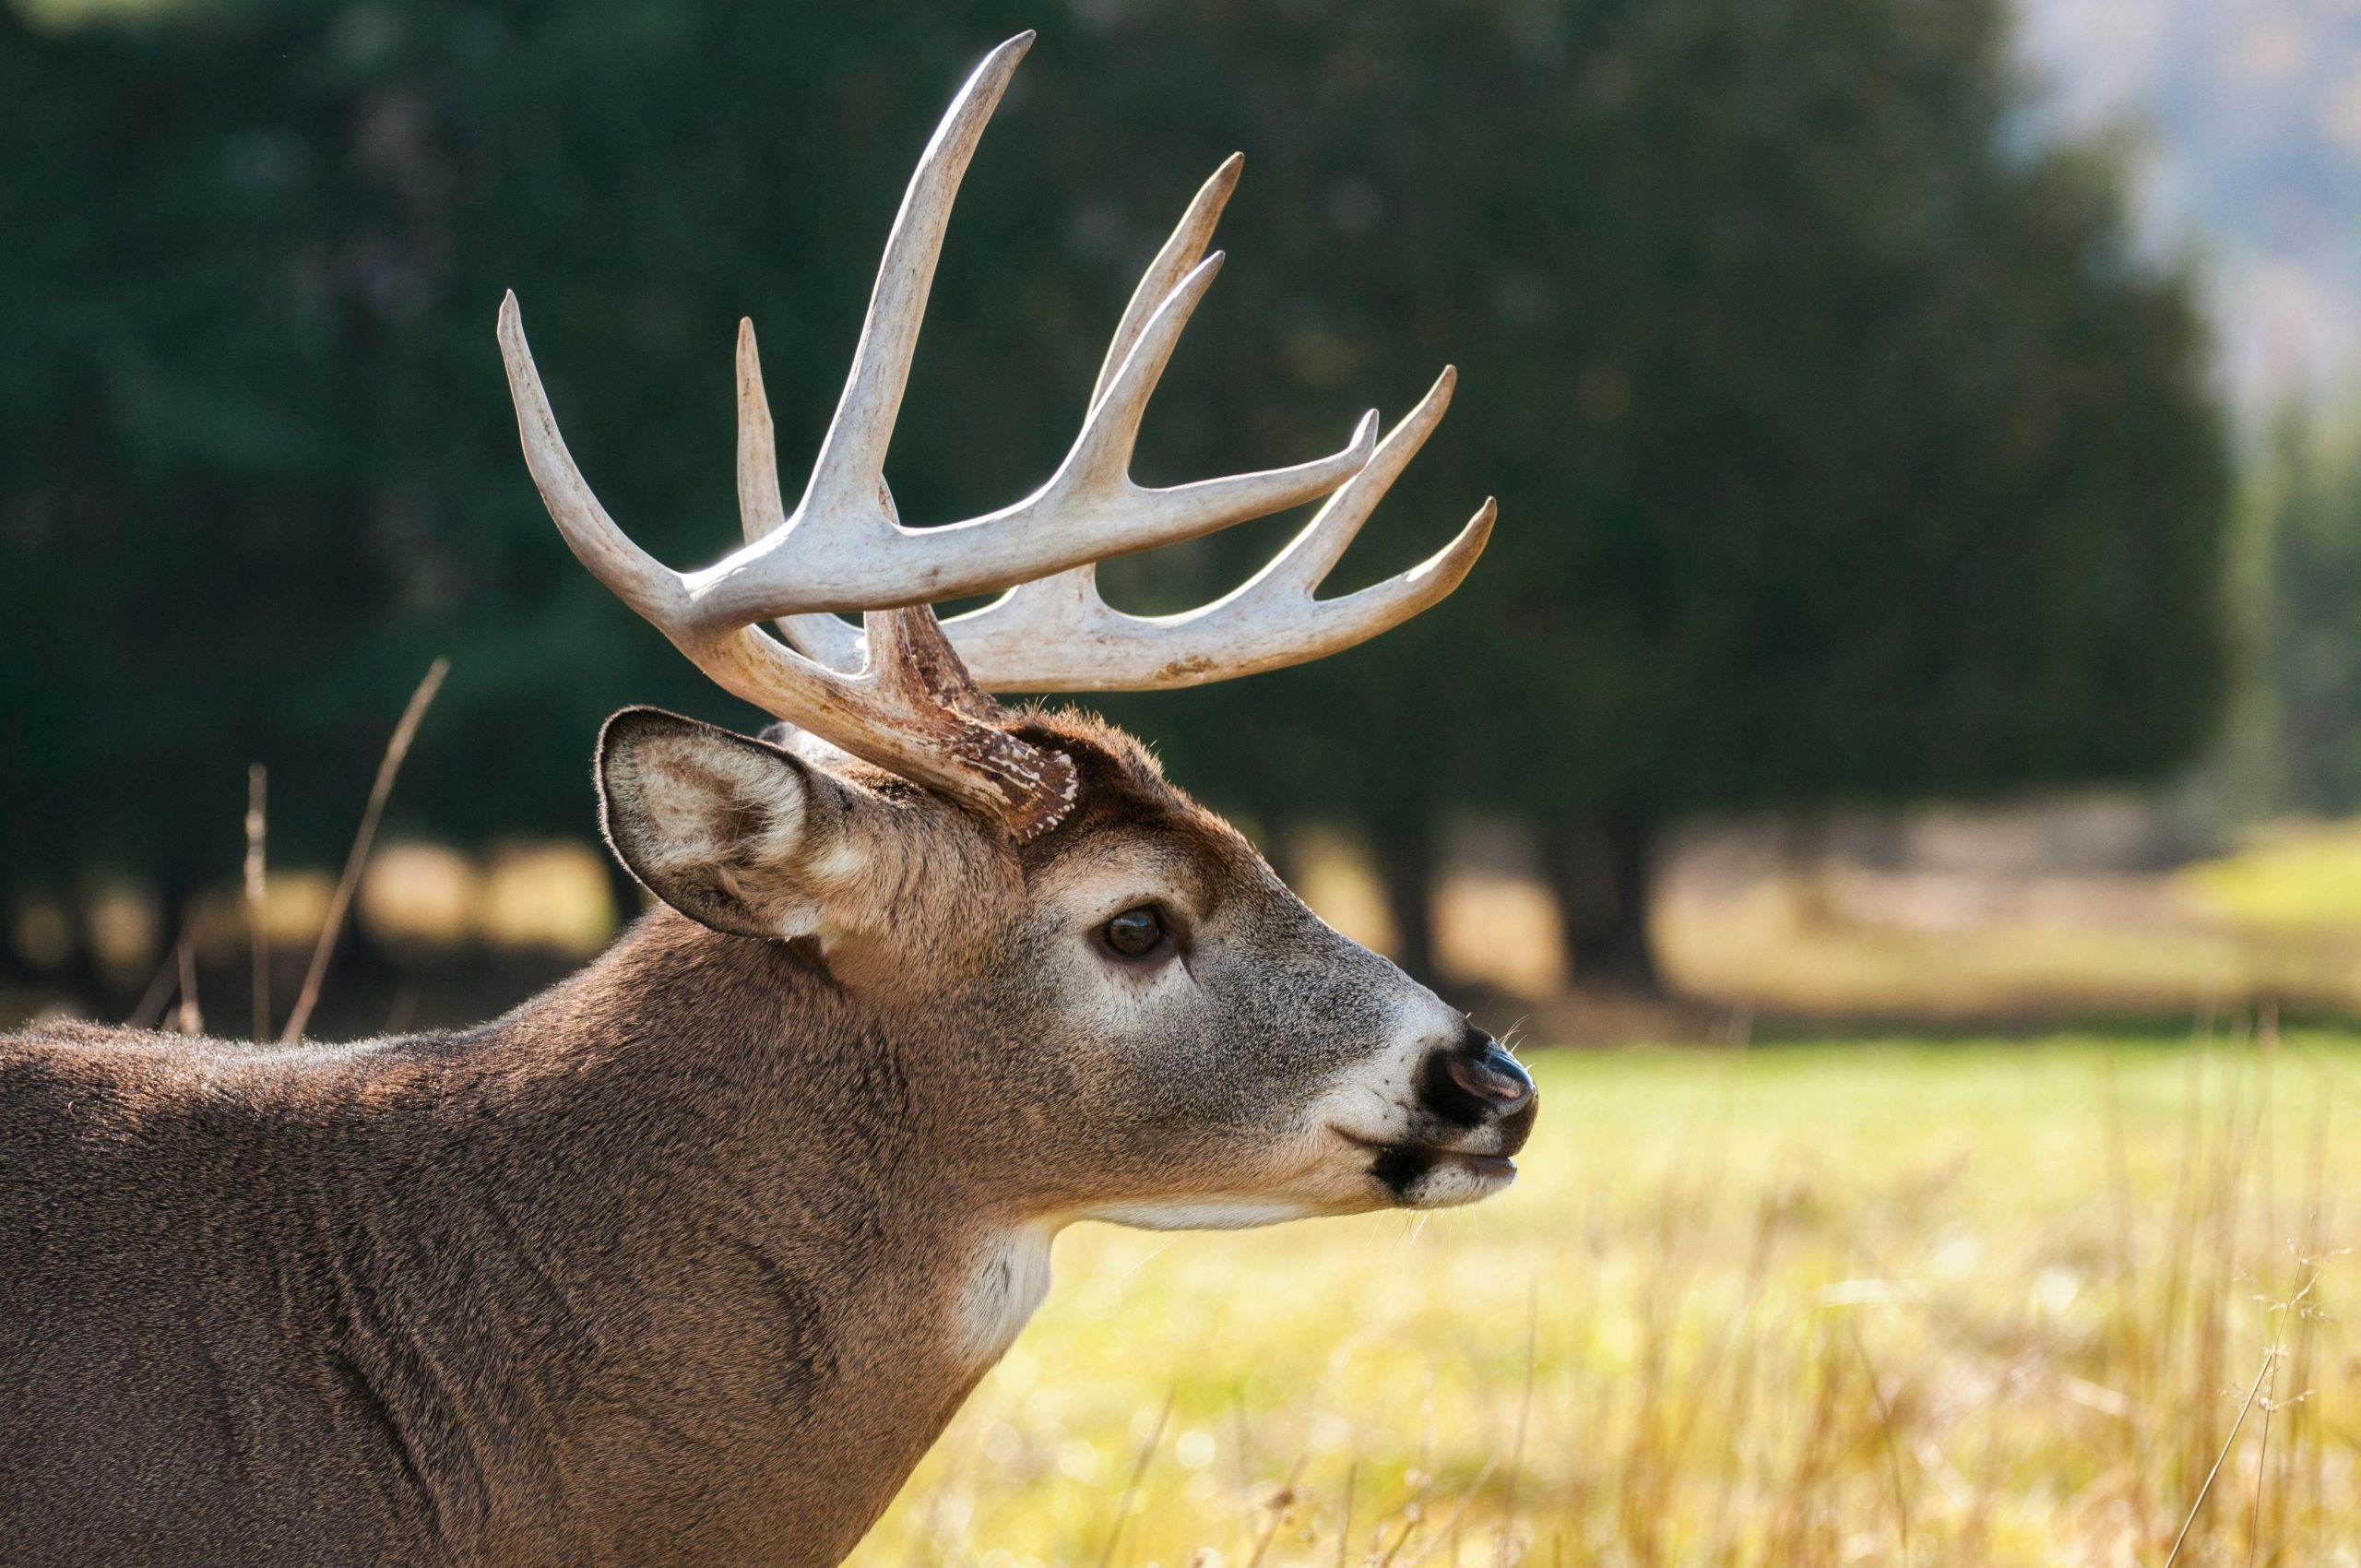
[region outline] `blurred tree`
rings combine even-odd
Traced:
[[[334,863],[402,696],[435,652],[454,654],[456,671],[396,797],[396,817],[462,839],[587,825],[580,763],[600,714],[626,697],[710,708],[725,702],[564,557],[523,476],[490,326],[502,288],[522,287],[571,428],[634,528],[683,562],[730,543],[729,339],[733,315],[773,284],[806,309],[772,327],[784,425],[804,434],[842,362],[900,181],[971,41],[912,42],[916,13],[898,29],[742,6],[650,5],[259,4],[161,7],[129,23],[37,32],[0,7],[0,151],[23,171],[0,196],[12,244],[1,248],[0,620],[16,731],[45,741],[0,748],[0,848],[12,883],[73,894],[98,872],[155,878],[172,899],[236,866],[244,761],[272,766],[274,851],[281,862]],[[848,133],[874,152],[842,159]]]
[[[0,9],[0,152],[10,160],[0,280],[0,633],[19,743],[0,749],[0,829],[11,877],[61,885],[108,865],[184,884],[234,866],[244,765],[267,760],[281,858],[332,860],[401,696],[435,651],[456,665],[397,799],[397,815],[464,838],[586,822],[577,757],[604,708],[642,699],[744,719],[564,556],[521,470],[489,327],[501,289],[516,286],[575,451],[626,527],[676,564],[711,560],[734,538],[729,340],[737,314],[759,317],[786,469],[807,455],[834,397],[901,182],[951,87],[987,44],[1026,24],[1048,29],[970,174],[893,458],[911,522],[973,514],[1038,483],[1062,454],[1134,270],[1222,153],[1251,160],[1224,238],[1237,253],[1151,414],[1139,471],[1152,481],[1292,459],[1335,444],[1363,398],[1404,410],[1447,358],[1464,367],[1460,407],[1373,525],[1340,588],[1431,550],[1489,490],[1503,502],[1494,553],[1450,606],[1363,650],[1301,671],[1118,708],[1227,806],[1359,821],[1381,845],[1418,967],[1437,817],[1455,810],[1519,812],[1546,826],[1581,976],[1646,983],[1650,847],[1660,826],[1695,812],[1975,792],[2155,770],[2203,736],[2217,680],[2213,573],[2225,467],[2186,289],[2130,258],[2109,172],[2083,153],[2019,147],[1999,6],[1988,0],[1076,0],[1063,18],[1009,2],[808,8],[686,0],[243,1],[36,34]],[[1156,609],[1217,591],[1279,538],[1264,525],[1108,572],[1119,601]]]
[[[1439,811],[1513,811],[1539,821],[1578,978],[1648,989],[1657,983],[1645,931],[1655,842],[1664,825],[1698,813],[1896,802],[2154,774],[2200,747],[2213,725],[2222,679],[2218,579],[2228,464],[2187,282],[2136,261],[2109,163],[2094,149],[2023,146],[1999,6],[1951,0],[1679,0],[1652,4],[1354,7],[1349,28],[1323,7],[1205,4],[1124,8],[1131,37],[1095,82],[1107,102],[1179,117],[1194,83],[1221,82],[1198,112],[1253,152],[1230,242],[1254,263],[1224,277],[1231,308],[1279,327],[1272,386],[1228,363],[1168,396],[1228,425],[1213,443],[1261,448],[1307,389],[1348,383],[1402,403],[1443,356],[1465,368],[1459,408],[1373,530],[1372,573],[1495,488],[1504,519],[1489,559],[1446,609],[1354,656],[1270,678],[1249,704],[1214,694],[1159,724],[1199,776],[1266,813],[1326,809],[1376,827],[1403,930],[1418,932]]]
[[[2260,810],[2336,815],[2361,810],[2361,651],[2353,636],[2356,604],[2361,604],[2361,454],[2353,427],[2290,410],[2276,421],[2250,511],[2248,565],[2240,590],[2250,715],[2228,762],[2251,791],[2245,804]]]

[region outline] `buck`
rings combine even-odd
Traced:
[[[1138,742],[1085,714],[1003,707],[986,693],[1172,688],[1316,658],[1381,632],[1449,593],[1485,544],[1492,506],[1414,571],[1334,600],[1313,591],[1445,410],[1451,372],[1381,444],[1370,416],[1342,452],[1298,466],[1157,490],[1127,478],[1142,408],[1221,258],[1204,250],[1239,168],[1233,158],[1197,195],[1124,312],[1070,456],[1036,494],[990,517],[915,530],[899,524],[880,473],[955,188],[1030,34],[984,59],[929,143],[894,224],[846,388],[799,503],[784,507],[753,333],[738,339],[739,482],[745,545],[708,570],[676,574],[631,543],[595,500],[561,440],[510,296],[498,330],[530,473],[575,555],[714,680],[781,722],[756,740],[644,707],[611,719],[595,756],[604,833],[658,904],[592,966],[497,1021],[460,1032],[277,1050],[57,1024],[0,1044],[0,1560],[12,1564],[829,1564],[849,1550],[1048,1289],[1051,1238],[1075,1220],[1197,1229],[1475,1201],[1508,1184],[1536,1110],[1527,1074],[1432,992],[1311,915],[1239,833],[1168,782]],[[1095,592],[1092,564],[1326,496],[1318,515],[1261,574],[1219,602],[1169,619],[1120,614]],[[939,624],[931,602],[1001,589],[988,607]]]

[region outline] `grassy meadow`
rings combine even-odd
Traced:
[[[2361,1342],[2348,1320],[2361,1262],[2343,1254],[2361,1216],[2361,1039],[2265,1030],[2210,1038],[1535,1053],[1544,1111],[1518,1186],[1486,1206],[1430,1217],[1378,1216],[1233,1235],[1153,1236],[1085,1225],[1060,1238],[1051,1296],[854,1559],[857,1563],[1273,1568],[1279,1564],[1962,1564],[2351,1563],[2361,1561]]]

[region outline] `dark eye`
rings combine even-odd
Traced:
[[[1102,935],[1108,945],[1117,953],[1128,956],[1144,956],[1155,951],[1165,941],[1166,930],[1161,911],[1153,905],[1144,905],[1117,914],[1103,928]]]

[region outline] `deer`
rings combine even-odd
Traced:
[[[9,1564],[832,1564],[850,1551],[1046,1294],[1054,1237],[1075,1222],[1205,1229],[1478,1201],[1508,1186],[1537,1108],[1533,1079],[1509,1051],[1427,987],[1317,919],[1237,829],[1168,781],[1142,742],[1081,710],[1006,706],[991,694],[1171,689],[1320,658],[1387,630],[1453,591],[1489,539],[1494,505],[1410,572],[1327,600],[1314,592],[1450,400],[1451,371],[1382,442],[1369,415],[1341,451],[1291,467],[1150,490],[1127,476],[1144,404],[1222,257],[1205,247],[1240,170],[1233,157],[1197,193],[1122,314],[1069,456],[1035,494],[988,517],[914,529],[899,523],[882,470],[954,194],[1031,33],[984,57],[928,142],[892,228],[847,383],[799,502],[786,507],[752,327],[737,340],[738,484],[745,541],[714,567],[676,573],[634,544],[598,503],[561,437],[509,294],[497,330],[528,469],[572,553],[710,678],[776,721],[752,737],[645,707],[614,715],[593,762],[603,837],[653,903],[599,958],[502,1017],[475,1028],[338,1043],[246,1045],[72,1022],[35,1023],[0,1044],[0,1561]],[[1094,564],[1318,500],[1321,508],[1268,566],[1224,599],[1169,618],[1120,613],[1096,591]],[[933,604],[998,592],[985,607],[944,620]]]

